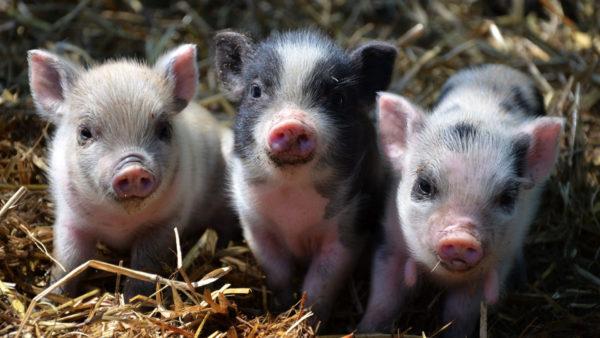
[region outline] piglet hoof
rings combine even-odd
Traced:
[[[389,333],[392,329],[392,325],[384,325],[380,323],[380,319],[378,320],[373,320],[365,319],[361,320],[361,321],[356,329],[357,333],[365,334],[376,333]]]
[[[55,288],[54,293],[70,297],[74,297],[77,295],[79,280],[78,276],[77,276],[67,280],[56,289]],[[67,274],[58,266],[54,266],[51,273],[51,277],[49,282],[52,286]]]
[[[273,291],[272,303],[270,307],[273,312],[278,314],[286,311],[290,309],[294,304],[294,297],[292,293],[286,290],[280,291]]]
[[[325,305],[321,303],[316,303],[309,309],[313,312],[313,316],[308,319],[308,323],[315,328],[318,323],[320,327],[324,327],[327,323],[330,316],[331,310],[331,305]]]
[[[147,296],[151,295],[156,291],[154,283],[128,278],[126,281],[123,292],[126,302],[130,302],[134,297],[138,295]]]

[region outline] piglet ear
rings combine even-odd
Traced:
[[[79,67],[64,59],[52,53],[42,50],[30,50],[28,53],[29,75],[29,80],[32,96],[38,112],[41,116],[57,124],[62,116],[59,107],[64,102],[66,93],[71,87],[79,72]]]
[[[557,117],[542,117],[534,120],[525,126],[523,132],[529,135],[531,141],[526,156],[526,171],[535,184],[543,182],[549,175],[557,159],[559,148],[559,140],[564,124],[564,119]]]
[[[154,67],[158,71],[162,73],[173,85],[173,93],[176,103],[176,110],[179,111],[186,107],[195,95],[198,85],[198,70],[196,60],[196,46],[193,44],[184,44],[166,53],[158,59]]]
[[[360,98],[363,103],[369,106],[373,105],[377,92],[385,90],[389,86],[391,79],[397,52],[396,48],[390,44],[383,42],[372,41],[362,46],[353,51],[350,56],[353,64],[359,75]]]
[[[403,156],[406,150],[409,138],[423,126],[425,116],[421,109],[403,97],[393,94],[384,92],[380,92],[377,99],[378,115],[378,127],[380,138],[380,143],[384,152],[396,170],[401,170],[402,166]]]
[[[242,34],[231,31],[223,31],[216,34],[214,39],[215,49],[215,63],[219,79],[228,97],[236,102],[241,99],[244,87],[243,76],[243,68],[253,51],[253,45],[250,38]]]

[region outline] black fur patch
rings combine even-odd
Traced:
[[[543,97],[540,91],[536,88],[534,90],[534,98],[536,102],[537,107],[531,113],[535,116],[545,116],[546,114]]]
[[[454,90],[456,86],[453,84],[449,82],[447,82],[442,88],[433,106],[435,107],[439,106],[440,103]]]
[[[452,132],[456,135],[457,135],[459,139],[464,140],[466,139],[475,137],[477,133],[477,128],[472,124],[465,122],[460,122],[453,126]]]
[[[353,51],[350,55],[354,67],[359,78],[359,86],[360,94],[359,98],[363,104],[369,106],[375,101],[376,93],[386,89],[391,81],[393,69],[397,53],[397,51],[392,45],[385,43],[374,41],[362,46]]]
[[[508,98],[507,98],[500,103],[501,107],[507,111],[510,112],[520,111],[529,115],[536,116],[544,116],[544,109],[543,100],[538,90],[534,88],[534,96],[533,100],[536,102],[530,102],[527,98],[525,93],[519,86],[515,86],[511,88],[511,92]]]
[[[214,40],[215,48],[215,64],[217,71],[217,75],[223,87],[233,99],[238,100],[243,85],[242,80],[242,74],[245,64],[252,55],[252,45],[250,39],[243,35],[232,31],[222,31],[217,33]]]
[[[530,143],[530,139],[528,136],[524,136],[517,139],[513,142],[511,152],[513,161],[512,165],[513,171],[517,177],[524,177],[527,163],[526,162],[527,158],[526,158]]]
[[[256,147],[256,141],[253,134],[254,128],[263,112],[272,101],[279,85],[281,69],[281,61],[278,55],[274,49],[261,44],[257,48],[252,58],[247,61],[243,70],[243,88],[240,106],[234,122],[234,153],[243,160],[247,160],[253,152],[253,147]],[[260,98],[256,99],[252,98],[249,92],[252,84],[258,84],[261,88],[262,94]]]

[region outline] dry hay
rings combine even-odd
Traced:
[[[539,13],[484,18],[487,7],[476,1],[415,1],[379,2],[334,0],[314,1],[200,2],[192,6],[182,1],[168,6],[158,1],[129,1],[87,0],[75,4],[69,1],[29,3],[18,1],[0,1],[0,198],[4,207],[0,215],[0,336],[14,336],[20,328],[24,336],[79,335],[102,336],[313,336],[317,329],[308,325],[310,314],[301,303],[277,317],[265,314],[270,299],[260,271],[244,243],[234,243],[227,248],[215,252],[213,233],[207,233],[182,263],[176,275],[160,282],[160,293],[126,304],[118,291],[122,276],[156,279],[121,267],[118,259],[103,247],[104,259],[115,264],[89,263],[97,269],[86,278],[84,294],[74,299],[53,295],[39,296],[48,286],[48,271],[51,264],[53,206],[47,193],[45,147],[52,128],[32,115],[33,110],[27,83],[26,50],[40,47],[63,53],[84,63],[122,55],[155,58],[162,50],[182,41],[199,44],[201,77],[200,99],[206,107],[227,119],[235,110],[219,93],[210,59],[210,39],[215,30],[232,26],[262,38],[272,30],[314,25],[325,29],[343,45],[350,48],[372,37],[395,42],[400,52],[391,89],[427,106],[432,103],[442,83],[456,70],[476,63],[497,62],[509,64],[532,75],[543,93],[550,115],[565,116],[567,123],[558,168],[549,183],[539,216],[527,240],[528,283],[524,288],[508,293],[502,306],[482,317],[483,328],[498,336],[592,336],[600,327],[600,224],[597,220],[600,158],[600,37],[600,10],[593,0],[575,2],[575,13],[566,18],[557,0],[539,0]],[[368,288],[362,270],[344,291],[327,331],[348,334],[361,317]],[[417,301],[398,321],[399,332],[436,334],[441,328],[433,325],[438,297]],[[189,283],[202,280],[208,284],[191,290]],[[28,190],[10,202],[22,185]],[[172,306],[163,302],[164,294],[175,300]]]

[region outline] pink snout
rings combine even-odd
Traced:
[[[298,120],[294,119],[289,119],[275,125],[269,132],[268,139],[268,147],[269,155],[274,162],[284,164],[289,164],[304,163],[311,159],[316,147],[316,139],[314,131],[309,127]]]
[[[119,198],[128,198],[132,197],[145,198],[154,192],[156,188],[156,180],[154,176],[140,165],[136,164],[131,164],[120,170],[117,175],[114,176],[112,184],[115,192]]]
[[[437,245],[437,254],[444,266],[451,270],[464,271],[472,268],[480,262],[483,257],[483,252],[480,241],[468,233],[466,232],[453,232],[441,238]]]

